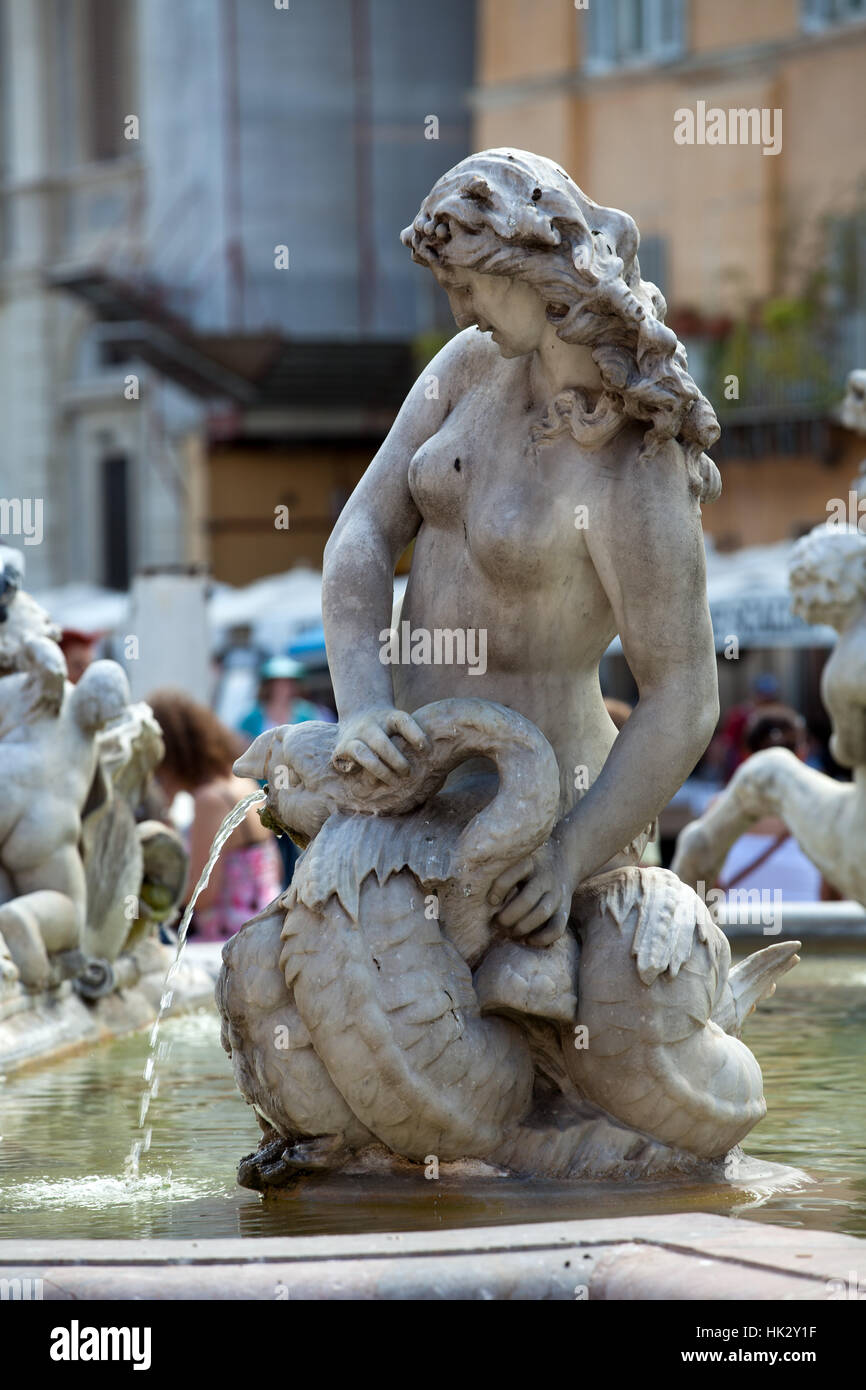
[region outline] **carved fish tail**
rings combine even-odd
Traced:
[[[747,1047],[713,1021],[730,1013],[729,945],[698,897],[666,870],[629,868],[603,875],[588,884],[577,900],[582,946],[577,1020],[587,1028],[587,1048],[566,1048],[570,1075],[587,1097],[621,1122],[675,1148],[709,1159],[727,1153],[766,1112],[760,1067]]]

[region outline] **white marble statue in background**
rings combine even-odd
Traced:
[[[743,763],[715,803],[696,821],[682,829],[671,868],[688,884],[714,884],[732,844],[765,816],[780,818],[829,884],[845,896],[866,905],[866,534],[859,519],[846,525],[833,521],[817,526],[793,548],[789,566],[789,584],[793,612],[809,624],[833,626],[840,636],[822,674],[821,693],[832,724],[830,751],[838,764],[852,771],[852,782],[842,783],[804,764],[791,752],[781,749],[762,750]],[[850,371],[840,413],[843,425],[866,436],[866,370]],[[858,497],[866,497],[866,459],[853,486]]]
[[[846,427],[866,438],[866,370],[856,369],[850,372],[846,384],[846,392],[840,413],[842,422]],[[866,457],[860,464],[857,480],[853,484],[860,499],[866,498]]]
[[[340,723],[273,730],[255,742],[236,771],[268,781],[265,816],[307,846],[289,892],[227,944],[218,997],[237,1082],[262,1123],[263,1146],[240,1165],[239,1180],[257,1189],[280,1185],[308,1169],[339,1167],[374,1149],[403,1161],[479,1159],[508,1171],[559,1176],[656,1173],[705,1166],[722,1175],[724,1156],[765,1113],[760,1067],[737,1035],[748,1012],[794,962],[797,943],[776,944],[731,971],[728,943],[697,896],[668,871],[638,867],[652,822],[702,754],[718,719],[715,653],[706,596],[700,505],[719,494],[719,473],[705,451],[719,435],[715,414],[692,380],[659,291],[640,277],[637,227],[627,214],[592,203],[554,162],[505,148],[468,157],[437,182],[402,241],[447,291],[459,330],[417,381],[385,442],[341,515],[326,551],[322,607]],[[598,662],[617,631],[639,688],[639,704],[619,736],[600,696]],[[415,541],[399,634],[390,633],[394,566]]]
[[[113,973],[105,967],[142,940],[158,924],[175,916],[186,885],[188,855],[177,832],[168,823],[144,817],[152,776],[162,759],[164,747],[160,728],[149,705],[139,702],[127,705],[122,716],[100,734],[98,741],[98,764],[83,813],[81,844],[87,883],[87,915],[83,944],[86,955],[101,964],[90,968],[84,993],[107,989]]]
[[[822,675],[821,694],[833,727],[830,750],[836,762],[852,771],[852,782],[840,782],[804,764],[788,749],[766,749],[754,754],[740,766],[731,781],[705,814],[680,832],[672,867],[686,883],[714,884],[731,845],[755,823],[767,816],[779,817],[828,882],[847,897],[866,904],[866,536],[855,525],[822,524],[797,543],[791,555],[789,577],[793,611],[807,623],[832,625],[840,635]]]
[[[866,369],[854,369],[849,373],[846,383],[846,393],[841,406],[841,420],[846,427],[858,433],[866,435]]]
[[[23,565],[17,551],[0,549],[0,765],[3,793],[0,802],[0,954],[4,976],[35,992],[51,988],[67,978],[85,982],[82,993],[100,993],[110,985],[111,971],[104,968],[154,916],[140,902],[147,850],[167,866],[176,903],[185,879],[185,856],[179,844],[169,856],[162,842],[173,833],[162,825],[136,826],[133,811],[143,785],[162,755],[161,736],[147,705],[130,705],[128,684],[122,668],[112,661],[94,661],[74,687],[68,682],[56,624],[21,587]],[[86,983],[97,959],[99,981]]]

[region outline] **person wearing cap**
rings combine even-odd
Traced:
[[[240,731],[252,741],[265,731],[288,724],[301,723],[321,717],[318,708],[302,697],[298,682],[305,673],[302,665],[286,655],[274,655],[264,661],[259,670],[259,685],[256,703],[239,725]]]
[[[238,726],[241,733],[251,741],[267,730],[289,724],[294,724],[322,718],[322,711],[301,696],[299,681],[306,672],[301,664],[286,655],[275,655],[264,661],[259,672],[259,687],[256,703]],[[297,848],[290,838],[284,835],[277,838],[283,868],[284,886],[290,884],[298,853]]]

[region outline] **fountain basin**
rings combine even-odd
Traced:
[[[102,1043],[142,1030],[156,1019],[166,974],[174,958],[174,949],[150,938],[114,962],[115,988],[101,997],[85,1001],[68,980],[52,990],[38,993],[25,990],[15,981],[0,981],[0,1074],[8,1075],[28,1064],[58,1060],[73,1051],[97,1042]],[[206,948],[184,958],[172,983],[172,1012],[179,1014],[213,1003],[214,981],[219,962],[218,953]]]
[[[172,1048],[161,1067],[161,1089],[149,1113],[154,1138],[137,1179],[125,1177],[124,1164],[136,1125],[149,1038],[143,1031],[7,1076],[0,1092],[0,1278],[42,1278],[44,1296],[261,1298],[484,1297],[574,1298],[578,1282],[595,1298],[848,1298],[865,1284],[866,1201],[863,1182],[866,1153],[861,1116],[866,1106],[866,960],[857,952],[806,949],[803,962],[749,1021],[748,1034],[764,1070],[769,1116],[747,1137],[747,1160],[731,1182],[710,1184],[686,1178],[649,1183],[541,1182],[442,1169],[438,1181],[425,1178],[423,1165],[408,1165],[405,1174],[368,1172],[307,1180],[268,1200],[235,1185],[236,1161],[258,1143],[258,1125],[235,1087],[212,1007],[167,1020],[162,1034]],[[568,1286],[576,1260],[590,1272]],[[203,949],[192,943],[187,954],[191,964]]]
[[[866,1242],[842,1235],[767,1227],[706,1214],[682,1213],[664,1216],[544,1223],[467,1230],[265,1239],[251,1243],[237,1239],[134,1242],[120,1241],[73,1241],[61,1249],[47,1241],[0,1241],[0,1277],[40,1291],[47,1300],[337,1300],[702,1300],[826,1301],[859,1296],[846,1292],[856,1284],[866,1295]]]
[[[770,944],[776,940],[797,939],[806,944],[850,944],[866,942],[866,909],[861,904],[848,900],[821,902],[788,902],[779,911],[774,910],[770,931],[767,926],[767,908],[763,903],[719,903],[716,914],[718,922],[730,940],[745,949],[747,942],[750,949]]]

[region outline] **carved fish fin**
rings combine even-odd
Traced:
[[[751,955],[732,969],[728,979],[734,1008],[721,1006],[718,1017],[714,1012],[713,1019],[727,1031],[737,1036],[746,1018],[760,1001],[771,996],[775,991],[777,979],[800,962],[798,952],[801,948],[801,941],[776,943]]]
[[[634,920],[632,950],[638,975],[644,985],[650,985],[666,971],[673,979],[693,953],[696,939],[708,946],[714,966],[718,965],[727,947],[726,939],[714,922],[702,900],[674,874],[664,869],[644,866],[615,869],[587,882],[584,889],[603,911],[610,913],[619,928],[625,932]],[[583,917],[585,909],[578,907],[578,918]]]

